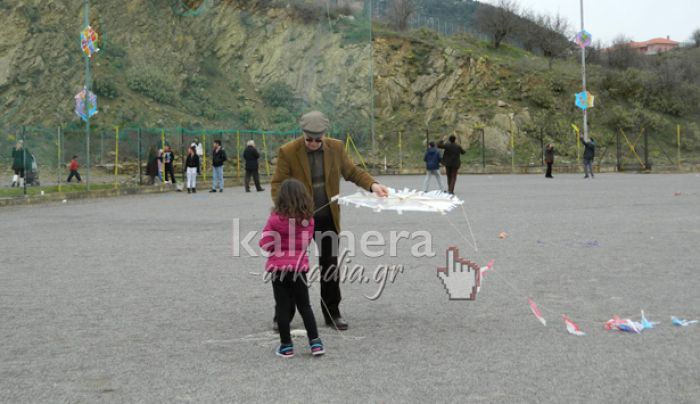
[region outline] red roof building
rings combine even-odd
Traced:
[[[665,38],[655,38],[647,41],[641,42],[634,42],[634,41],[627,43],[631,48],[635,49],[641,53],[648,55],[652,55],[670,51],[679,47],[679,42],[673,41],[669,37]]]

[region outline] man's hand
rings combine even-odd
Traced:
[[[374,183],[371,187],[371,191],[380,197],[387,197],[389,194],[389,189],[385,185],[378,183]]]

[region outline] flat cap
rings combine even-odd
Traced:
[[[311,137],[315,138],[319,138],[327,132],[329,128],[329,121],[327,117],[322,112],[318,111],[311,111],[301,117],[300,123],[300,127],[305,134]]]

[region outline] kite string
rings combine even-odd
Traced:
[[[462,213],[470,232],[473,241],[473,245],[466,237],[452,222],[448,220],[448,223],[454,228],[464,241],[472,247],[477,256],[482,262],[486,262],[485,258],[478,249],[476,245],[476,238],[473,232],[472,227],[465,208],[462,205]],[[504,275],[501,274],[496,271],[494,271],[489,274],[496,277],[514,292],[518,295],[531,297],[530,294],[524,292],[524,290],[516,286],[507,280]],[[538,306],[541,310],[557,316],[561,315],[562,313],[551,309],[547,306],[543,306],[538,304]],[[594,324],[594,322],[586,321],[577,321],[582,324]],[[595,324],[599,324],[599,322],[595,322]]]

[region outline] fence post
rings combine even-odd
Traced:
[[[264,151],[265,163],[266,169],[266,173],[269,178],[270,175],[270,170],[268,154],[268,148],[266,142],[266,136],[265,131],[263,131],[262,136]]]
[[[142,182],[142,158],[141,153],[142,155],[141,134],[141,129],[139,126],[138,130],[137,139],[137,153],[138,165],[139,179],[139,183],[138,181],[139,186],[143,185]]]
[[[22,164],[23,180],[23,193],[26,197],[27,191],[27,172],[26,167],[27,155],[26,150],[27,146],[25,132],[25,126],[22,126],[21,132],[22,136],[22,140],[23,148],[22,146],[23,155]]]
[[[165,172],[165,164],[163,156],[163,154],[165,150],[165,129],[161,127],[161,148],[162,152],[160,155],[161,159],[161,163],[160,165],[163,169],[161,173],[161,185],[165,183],[165,177],[166,179]]]
[[[182,182],[186,184],[186,178],[185,155],[185,151],[189,149],[189,147],[185,147],[184,140],[184,128],[180,126],[180,133],[181,151],[181,155],[182,177]]]
[[[398,137],[399,157],[399,170],[398,174],[401,174],[402,170],[402,160],[403,156],[402,149],[402,132],[400,131],[398,135],[400,135]]]
[[[515,159],[514,139],[514,132],[511,125],[511,173],[514,173]]]
[[[616,136],[616,144],[617,148],[616,159],[617,170],[618,172],[622,171],[621,167],[621,163],[620,159],[621,155],[620,132],[618,131],[617,131]]]
[[[117,188],[118,186],[118,169],[119,141],[119,127],[115,125],[115,151],[114,172],[114,187]]]
[[[240,148],[240,130],[236,130],[236,151],[237,159],[236,157],[237,165],[237,177],[240,182],[241,176],[241,167],[240,157],[241,159],[240,153],[241,155]]]
[[[61,128],[60,125],[57,129],[57,182],[58,192],[61,192],[61,166],[62,166],[61,159]]]
[[[644,166],[645,170],[650,170],[648,158],[648,131],[644,131]]]
[[[207,153],[206,144],[206,132],[204,129],[202,132],[202,141],[203,157],[202,168],[203,176],[203,180],[205,181],[207,180],[206,171],[207,173],[206,158]]]
[[[483,127],[481,130],[481,140],[482,168],[483,172],[485,172],[485,130]]]
[[[681,130],[680,125],[677,125],[677,159],[678,169],[681,170]]]

